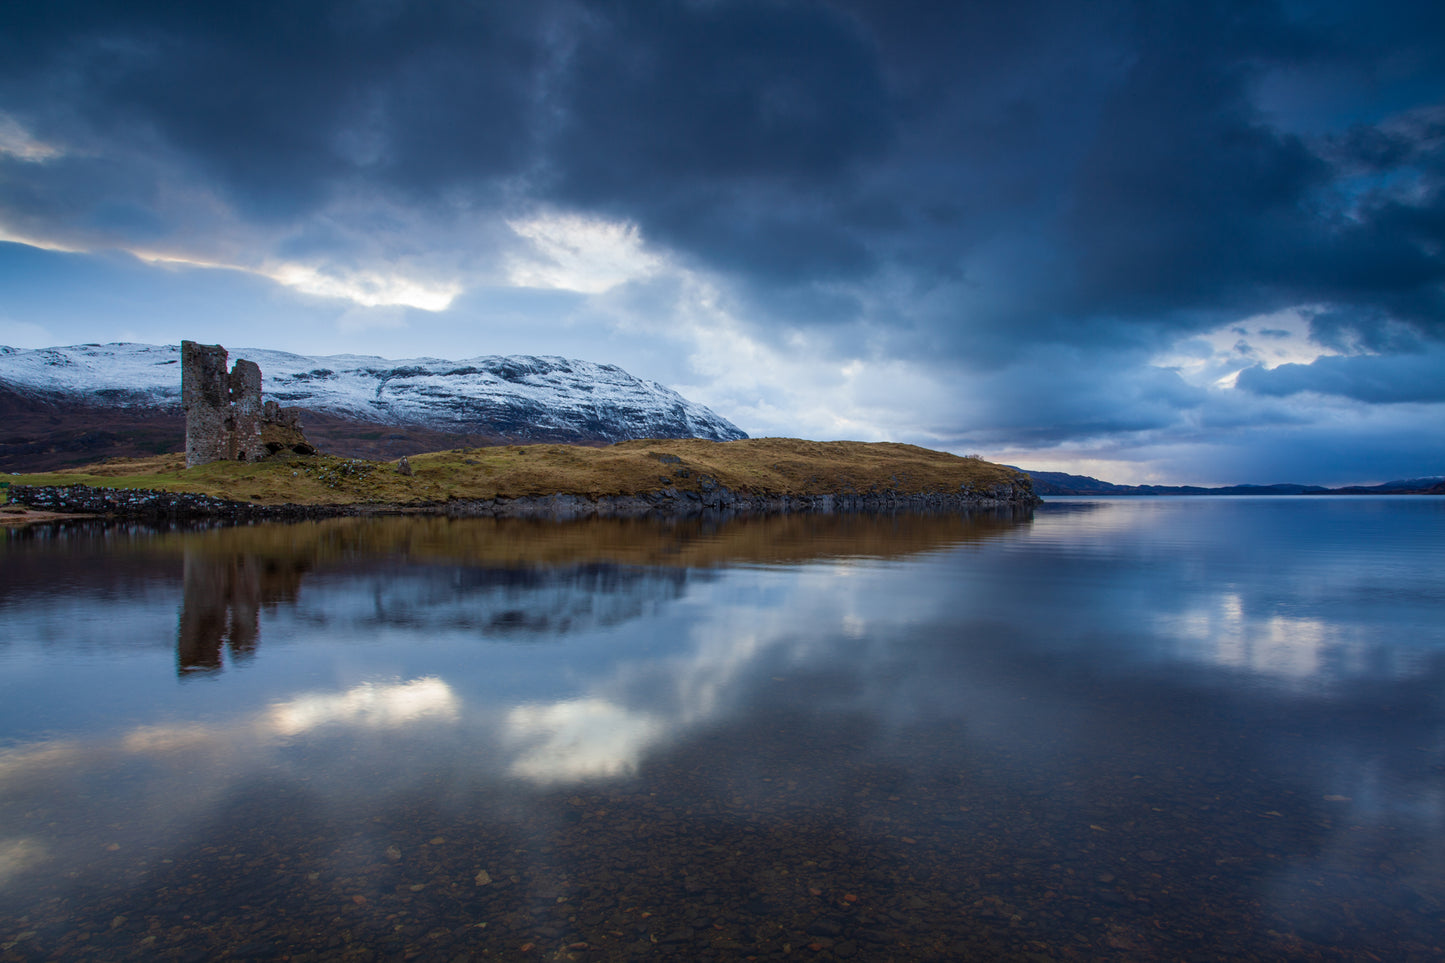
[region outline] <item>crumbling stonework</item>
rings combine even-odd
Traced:
[[[278,402],[273,400],[263,402],[263,421],[269,425],[274,425],[280,428],[301,431],[300,419],[301,409],[296,407],[281,407]]]
[[[231,428],[227,455],[233,460],[252,461],[264,457],[268,452],[263,448],[261,425],[263,409],[261,395],[262,376],[259,366],[249,360],[238,360],[230,374]]]
[[[295,407],[283,407],[274,401],[266,401],[263,406],[261,442],[267,454],[276,454],[285,451],[302,455],[311,455],[316,453],[305,437],[300,420],[302,409]]]
[[[240,358],[231,370],[227,370],[228,353],[223,346],[181,342],[182,402],[186,418],[186,463],[188,468],[220,460],[255,461],[286,448],[305,454],[315,453],[302,435],[299,408],[282,408],[275,402],[262,402],[262,372],[257,364]]]
[[[181,350],[182,384],[182,403],[186,418],[186,462],[188,468],[228,457],[230,449],[228,426],[230,419],[230,387],[227,369],[227,351],[219,345],[204,345],[189,341],[182,341]]]

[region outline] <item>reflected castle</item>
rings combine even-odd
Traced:
[[[223,650],[234,664],[254,656],[259,644],[259,615],[261,606],[296,601],[302,577],[310,566],[303,564],[287,564],[255,555],[238,553],[219,557],[198,547],[187,547],[184,553],[184,583],[177,642],[177,664],[180,675],[219,671],[223,664]]]

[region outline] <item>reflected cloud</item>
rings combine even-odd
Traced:
[[[520,753],[507,769],[510,774],[541,784],[607,778],[634,773],[644,752],[668,731],[665,720],[598,698],[584,698],[543,705],[527,705],[514,708],[506,714],[506,740],[520,748]]]
[[[459,715],[460,702],[450,687],[439,678],[422,678],[405,683],[386,685],[365,683],[337,695],[308,695],[273,706],[266,716],[266,726],[274,733],[291,736],[329,725],[369,728],[399,728],[422,720],[455,722]]]
[[[180,699],[129,711],[151,723],[117,730],[114,711],[93,732],[0,753],[0,883],[18,897],[34,878],[62,882],[72,870],[110,879],[124,857],[137,875],[180,853],[205,859],[239,821],[261,825],[232,839],[244,854],[286,814],[320,868],[362,888],[370,906],[432,886],[412,854],[432,832],[396,839],[435,812],[447,844],[506,852],[510,878],[584,879],[592,845],[609,861],[656,805],[686,811],[689,842],[745,825],[788,834],[795,814],[824,847],[844,838],[856,856],[849,881],[867,877],[877,855],[981,869],[1073,861],[1085,882],[1107,869],[1110,894],[1163,892],[1149,878],[1210,889],[1224,857],[1241,866],[1230,893],[1279,879],[1305,895],[1315,871],[1349,876],[1383,831],[1439,832],[1444,794],[1419,752],[1435,743],[1444,655],[1393,678],[1380,667],[1406,664],[1405,626],[1434,648],[1439,570],[1372,520],[1370,549],[1409,563],[1362,581],[1357,540],[1328,543],[1327,502],[1294,502],[1108,502],[981,532],[940,519],[941,535],[892,519],[682,528],[333,525],[209,533],[170,540],[170,592],[152,607],[175,613],[176,555],[187,561],[183,624],[210,624],[222,647],[251,625],[269,641],[248,672],[177,687],[162,652],[146,651],[145,669]],[[479,868],[502,880],[498,857],[467,858],[445,851],[468,900]],[[561,828],[585,828],[586,846],[531,845]],[[1432,872],[1401,866],[1397,877],[1434,887]],[[811,555],[777,563],[812,538]],[[681,556],[688,564],[644,564],[643,559]]]
[[[1178,639],[1188,657],[1223,666],[1243,669],[1300,682],[1316,676],[1327,662],[1338,662],[1343,650],[1348,648],[1339,628],[1318,619],[1274,615],[1263,619],[1247,617],[1244,598],[1237,593],[1228,592],[1199,601],[1186,612],[1159,617],[1156,624],[1164,634]]]
[[[136,727],[112,739],[66,739],[32,743],[0,752],[0,778],[15,786],[32,777],[113,765],[122,756],[149,756],[159,759],[171,754],[201,751],[218,761],[258,749],[287,738],[330,726],[360,730],[398,729],[421,723],[455,723],[461,716],[462,702],[448,684],[438,678],[428,677],[393,683],[366,682],[337,693],[309,693],[275,703],[264,711],[220,724],[150,725]]]
[[[1373,677],[1408,677],[1420,668],[1413,661],[1391,658],[1380,661],[1378,646],[1360,638],[1357,625],[1283,614],[1253,615],[1246,611],[1248,600],[1237,592],[1224,592],[1212,597],[1198,598],[1183,612],[1158,614],[1154,620],[1155,631],[1178,642],[1179,654],[1190,660],[1241,670],[1295,686],[1314,687]]]
[[[708,613],[706,620],[681,615],[674,643],[664,652],[620,653],[601,674],[588,678],[577,695],[550,703],[530,703],[508,712],[509,750],[519,752],[507,772],[539,785],[588,781],[632,774],[649,754],[659,753],[737,715],[763,684],[771,685],[776,671],[812,672],[840,657],[835,639],[865,640],[871,632],[891,632],[914,620],[930,618],[943,599],[926,604],[898,585],[908,577],[906,568],[882,562],[865,565],[849,561],[790,570],[785,594],[771,598],[764,587],[776,583],[767,570],[735,573],[733,581],[702,586],[691,603]],[[869,666],[844,661],[833,668],[841,674],[866,673]],[[854,593],[840,595],[839,584],[856,580],[862,583]],[[887,712],[882,706],[869,706],[867,712]],[[857,578],[864,570],[873,572],[870,578]]]
[[[7,839],[0,839],[0,887],[25,871],[39,865],[47,860],[49,856],[48,849],[43,842],[31,837],[18,837]]]
[[[22,822],[41,817],[45,827],[38,835],[0,839],[0,888],[17,883],[28,871],[49,862],[82,869],[92,864],[103,843],[119,837],[155,850],[187,845],[191,826],[203,823],[238,787],[262,775],[288,771],[309,785],[330,805],[339,807],[373,792],[403,785],[417,775],[408,758],[393,759],[383,775],[368,768],[365,786],[357,785],[353,757],[331,752],[336,743],[378,733],[387,738],[419,736],[424,725],[433,733],[458,723],[463,703],[451,687],[438,678],[424,677],[395,683],[367,682],[335,693],[311,692],[278,702],[263,710],[223,722],[143,725],[114,736],[41,741],[0,751],[0,818]],[[281,754],[307,733],[318,738],[295,763]]]

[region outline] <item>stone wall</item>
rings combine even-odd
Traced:
[[[699,492],[668,488],[630,495],[589,496],[561,494],[457,500],[441,503],[432,510],[454,517],[505,517],[567,520],[583,518],[704,517],[720,518],[780,514],[922,513],[1017,512],[1030,513],[1041,501],[1027,484],[1000,484],[978,489],[966,488],[953,492],[905,493],[890,491],[809,495],[761,492],[736,492],[718,484]]]
[[[232,430],[228,448],[232,460],[253,461],[268,455],[262,444],[262,428],[263,408],[261,395],[262,385],[262,375],[259,366],[249,360],[238,360],[229,376]]]
[[[295,407],[283,407],[274,401],[265,401],[263,405],[263,421],[267,424],[290,430],[301,431],[300,417],[302,409]]]
[[[260,505],[226,500],[202,494],[167,492],[154,490],[92,487],[77,484],[68,486],[11,486],[11,501],[44,511],[72,514],[90,514],[155,521],[186,519],[209,519],[231,522],[266,521],[287,521],[361,514],[367,514],[353,506],[325,505]]]
[[[190,467],[232,457],[230,383],[227,367],[228,352],[220,345],[205,345],[182,340],[181,351],[182,385],[182,403],[186,420],[186,464]]]
[[[305,442],[300,425],[300,408],[282,408],[274,402],[262,402],[262,370],[253,362],[239,358],[234,367],[227,371],[228,353],[224,347],[183,340],[181,353],[182,375],[182,401],[186,419],[186,465],[192,467],[220,460],[255,461],[285,447],[296,449]],[[263,437],[268,426],[279,426],[283,433],[282,440],[269,445]]]
[[[591,496],[563,494],[406,504],[361,503],[345,505],[261,505],[230,501],[205,495],[134,489],[93,488],[86,486],[12,486],[11,500],[40,510],[151,519],[211,518],[228,521],[293,520],[339,516],[406,513],[446,515],[453,517],[499,517],[551,519],[661,517],[705,517],[723,519],[735,516],[802,513],[986,512],[1029,513],[1039,501],[1029,486],[1001,484],[984,489],[918,494],[878,492],[804,496],[778,493],[741,493],[719,486],[702,493],[667,489],[633,495]]]

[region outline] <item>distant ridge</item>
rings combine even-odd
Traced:
[[[1373,486],[1351,486],[1339,488],[1297,484],[1243,485],[1213,487],[1144,485],[1140,486],[1118,485],[1087,476],[1057,472],[1020,470],[1027,472],[1033,480],[1035,491],[1042,496],[1115,495],[1120,496],[1217,495],[1299,495],[1324,494],[1445,494],[1445,475],[1393,481]]]
[[[433,358],[393,360],[360,355],[307,356],[256,348],[230,348],[231,358],[252,360],[262,368],[264,397],[303,409],[306,434],[322,450],[353,457],[390,458],[420,451],[489,444],[552,442],[599,444],[642,438],[744,439],[746,434],[721,416],[660,384],[637,378],[616,366],[550,356],[486,356],[455,361]],[[117,343],[33,349],[0,348],[0,470],[44,470],[119,455],[141,455],[180,450],[185,440],[180,405],[179,346]]]

